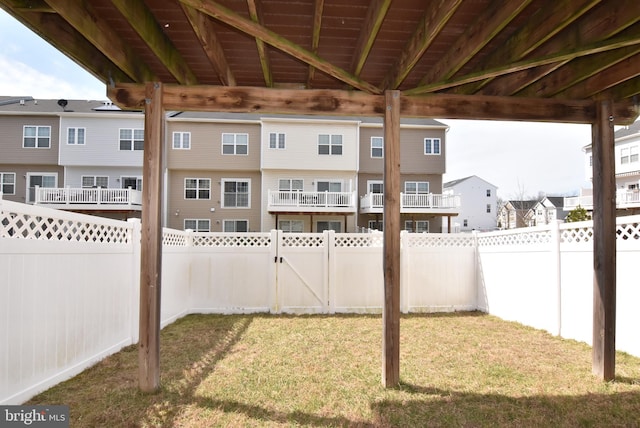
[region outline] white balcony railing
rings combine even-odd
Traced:
[[[636,190],[620,190],[616,192],[616,207],[621,209],[630,208],[636,208],[640,207],[640,191]],[[593,195],[586,195],[588,196],[568,197],[564,198],[564,210],[570,211],[579,206],[588,210],[593,210]]]
[[[39,205],[46,205],[65,206],[66,209],[73,209],[73,207],[82,205],[85,208],[93,206],[97,209],[100,206],[136,206],[136,209],[142,205],[142,196],[140,191],[129,188],[125,189],[117,188],[73,188],[69,187],[61,188],[48,188],[36,187],[34,193],[34,204]]]
[[[290,191],[276,191],[268,190],[268,207],[269,211],[310,211],[321,212],[326,211],[351,212],[355,212],[356,206],[356,196],[355,192],[312,192]]]
[[[457,212],[461,204],[461,199],[460,195],[439,194],[410,194],[400,193],[400,208],[401,212],[412,212],[416,213],[421,212],[427,213],[432,212]],[[360,212],[371,213],[382,212],[384,205],[384,198],[382,193],[366,193],[360,200]]]

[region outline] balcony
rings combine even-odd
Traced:
[[[410,194],[400,193],[400,213],[407,213],[436,214],[451,215],[455,215],[459,214],[461,201],[460,195],[436,194]],[[360,199],[360,213],[367,214],[372,214],[383,213],[384,203],[384,198],[382,193],[367,193]]]
[[[616,192],[616,208],[621,209],[640,208],[640,191],[636,190],[620,190]],[[568,197],[564,198],[564,208],[566,211],[570,211],[579,206],[589,211],[593,210],[593,195],[582,195],[584,196],[572,197]]]
[[[314,192],[292,191],[276,191],[268,190],[268,212],[300,212],[335,213],[355,213],[357,208],[356,205],[356,192]]]
[[[111,188],[48,188],[36,187],[34,190],[34,205],[43,205],[52,208],[67,210],[90,210],[113,211],[125,210],[141,211],[142,201],[141,191],[131,189]]]

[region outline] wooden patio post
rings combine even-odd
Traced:
[[[162,83],[146,83],[144,137],[141,242],[140,303],[139,344],[138,362],[139,366],[139,388],[145,392],[153,392],[158,390],[160,385],[159,376],[161,279],[161,260],[162,230],[161,215],[163,183],[163,176],[162,172],[164,116],[162,97]]]
[[[385,92],[386,106],[384,121],[384,191],[383,264],[384,275],[383,342],[383,384],[385,388],[395,387],[399,384],[400,334],[400,191],[400,91],[394,90]]]
[[[614,132],[613,101],[601,101],[596,104],[596,120],[592,127],[593,211],[594,258],[593,332],[592,372],[603,380],[607,381],[615,379],[615,331],[616,309],[616,213]]]

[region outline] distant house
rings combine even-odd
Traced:
[[[502,229],[510,229],[530,226],[527,222],[527,215],[529,212],[538,202],[537,200],[511,200],[506,202],[499,208],[498,219],[498,227]]]
[[[640,120],[615,132],[615,169],[616,191],[616,207],[619,215],[628,215],[640,213]],[[584,207],[587,211],[593,211],[593,197],[591,189],[582,189],[578,197],[565,198],[565,207],[570,211],[578,206]],[[583,148],[585,155],[585,175],[588,180],[592,180],[592,147],[589,145]]]
[[[483,179],[475,175],[447,182],[443,184],[443,194],[460,195],[462,200],[459,214],[452,228],[455,231],[465,232],[475,230],[483,231],[496,229],[497,220],[497,210],[498,206],[497,197],[497,187]],[[447,225],[443,224],[443,230]]]
[[[541,201],[537,202],[529,211],[525,216],[525,223],[529,226],[545,225],[557,220],[564,220],[568,214],[568,211],[564,210],[564,197],[546,197]]]

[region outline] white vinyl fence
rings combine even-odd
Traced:
[[[0,360],[0,404],[18,404],[128,345],[138,341],[140,237],[139,221],[122,222],[0,200]],[[278,231],[263,233],[196,233],[164,229],[163,244],[161,321],[162,327],[189,313],[381,313],[383,301],[382,233],[348,234],[291,234]],[[591,343],[593,258],[591,222],[476,234],[401,234],[401,311],[406,312],[479,310],[577,340]],[[640,322],[640,315],[633,309],[640,297],[634,278],[640,247],[639,217],[620,218],[618,229],[618,275],[617,348],[640,356],[639,342],[634,329]]]

